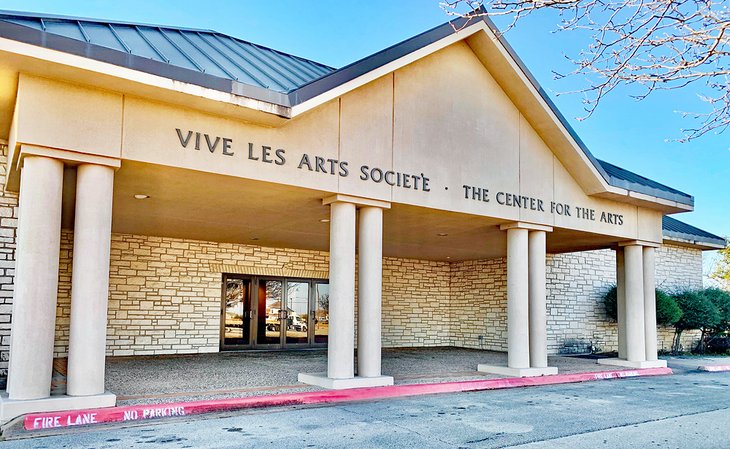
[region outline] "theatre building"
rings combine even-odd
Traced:
[[[491,23],[482,19],[448,23],[339,69],[207,30],[4,12],[0,16],[0,134],[3,162],[0,208],[0,354],[7,387],[0,398],[1,421],[29,412],[115,405],[114,391],[105,390],[105,361],[111,357],[322,347],[328,370],[322,373],[301,372],[298,381],[329,388],[389,385],[394,379],[381,370],[381,347],[448,346],[508,352],[505,366],[484,365],[476,356],[473,369],[509,376],[552,375],[547,355],[563,353],[584,341],[619,354],[604,362],[634,368],[664,366],[656,356],[672,335],[655,324],[654,286],[670,289],[701,287],[701,251],[725,246],[723,239],[669,217],[693,209],[692,196],[593,157],[503,39],[495,37]],[[50,395],[53,358],[67,358],[67,393]],[[618,285],[618,324],[607,319],[600,297],[612,285]]]

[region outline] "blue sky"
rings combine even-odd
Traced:
[[[681,137],[680,128],[690,126],[676,111],[696,111],[702,108],[695,90],[661,92],[640,103],[627,96],[633,91],[627,89],[617,91],[607,98],[592,117],[584,121],[575,120],[584,113],[580,95],[554,95],[584,86],[585,80],[577,78],[554,81],[552,71],[567,72],[571,67],[563,54],[575,55],[587,43],[586,36],[574,33],[552,33],[557,17],[548,13],[531,19],[506,35],[508,40],[590,149],[596,156],[695,196],[695,211],[675,217],[716,234],[730,237],[730,131],[720,135],[709,135],[694,142],[682,144],[670,140]],[[199,1],[149,1],[132,0],[116,1],[0,0],[0,9],[28,11],[212,29],[247,40],[338,67],[354,61],[449,20],[438,4],[438,0],[397,0],[339,1],[330,0],[226,1],[215,0]]]

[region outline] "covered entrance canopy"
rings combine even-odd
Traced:
[[[481,370],[521,376],[551,374],[546,351],[545,254],[608,247],[616,249],[619,298],[619,359],[610,362],[637,367],[658,366],[653,307],[654,248],[662,243],[662,216],[693,209],[692,196],[594,159],[487,19],[450,22],[339,70],[209,31],[6,13],[0,16],[0,127],[8,144],[6,190],[20,194],[13,325],[7,397],[2,399],[2,419],[28,409],[107,404],[114,396],[103,392],[108,301],[135,301],[143,310],[134,324],[140,328],[170,325],[154,301],[163,296],[185,304],[189,319],[226,328],[225,309],[195,311],[195,298],[219,294],[228,303],[221,276],[240,280],[241,302],[267,296],[252,287],[273,278],[314,288],[317,280],[329,279],[327,373],[302,373],[299,380],[332,388],[389,384],[394,379],[381,373],[381,305],[384,257],[444,262],[506,258],[508,366],[479,365]],[[73,229],[68,378],[68,397],[49,398],[55,320],[62,228]],[[317,339],[309,333],[318,315],[311,295],[295,320],[284,296],[258,312],[254,329],[278,332],[280,346],[290,338]],[[284,252],[274,265],[261,266],[261,257],[236,244],[256,244],[264,254],[275,248],[312,251],[310,263],[298,263]],[[213,241],[244,265],[222,263],[207,251]],[[142,248],[134,236],[187,240]],[[189,284],[173,294],[165,287],[174,272]],[[357,274],[357,377],[354,363],[356,270]],[[409,272],[405,269],[400,287],[408,293]],[[188,240],[199,241],[200,254],[192,254]],[[228,324],[254,317],[244,310]],[[110,245],[110,233],[125,235]],[[177,345],[172,328],[167,346]],[[110,250],[114,265],[109,289]]]

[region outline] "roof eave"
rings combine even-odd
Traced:
[[[718,250],[726,247],[727,243],[724,239],[715,239],[707,238],[695,235],[664,230],[663,233],[663,240],[677,245],[691,247],[705,251],[706,250]]]

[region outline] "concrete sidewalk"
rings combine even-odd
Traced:
[[[317,387],[299,383],[296,376],[300,372],[326,372],[326,349],[313,350],[228,352],[206,354],[144,357],[111,357],[107,359],[106,374],[107,389],[117,394],[118,405],[149,404],[282,394],[322,390]],[[394,376],[396,385],[448,382],[500,378],[500,376],[475,371],[478,363],[506,365],[506,353],[472,349],[445,347],[383,349],[383,373]],[[565,356],[550,356],[549,366],[557,366],[560,374],[608,371],[616,368],[597,364],[596,360]],[[676,371],[695,371],[699,365],[730,363],[729,357],[665,357],[670,367]],[[57,394],[65,393],[65,359],[57,359],[54,364],[53,392]]]
[[[322,390],[318,387],[297,383],[298,372],[326,372],[326,350],[308,350],[304,351],[252,352],[228,352],[185,356],[116,358],[110,358],[107,363],[107,388],[118,395],[118,405],[147,404],[280,394]],[[506,364],[506,353],[458,348],[415,348],[411,349],[383,349],[383,373],[394,376],[396,385],[447,382],[484,379],[493,379],[501,377],[476,371],[477,363]],[[557,366],[561,374],[566,374],[612,370],[617,368],[599,365],[593,360],[564,357],[550,357],[550,366]]]

